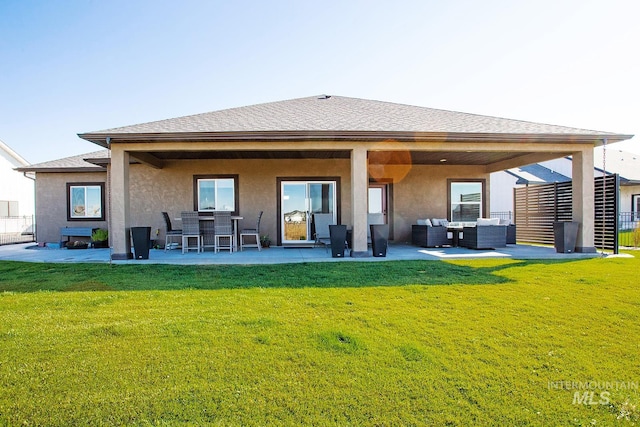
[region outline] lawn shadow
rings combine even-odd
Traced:
[[[453,262],[412,260],[404,261],[321,263],[306,263],[267,265],[129,265],[42,263],[0,262],[0,292],[77,291],[162,290],[198,289],[203,290],[266,288],[346,288],[421,285],[492,285],[514,282],[496,273],[508,268],[553,265],[578,260],[486,260],[478,263],[470,262]]]
[[[487,273],[496,273],[507,269],[529,267],[538,265],[541,266],[549,266],[567,264],[587,261],[594,258],[573,259],[526,259],[528,260],[520,259],[504,259],[502,263],[490,266],[479,266],[473,267],[479,270],[482,270]]]

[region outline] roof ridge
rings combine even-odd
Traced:
[[[617,140],[626,139],[630,136],[564,126],[457,111],[392,102],[335,95],[317,95],[229,108],[136,124],[80,134],[80,137],[106,147],[108,138],[121,137],[125,135],[188,135],[192,138],[205,135],[261,135],[282,133],[312,135],[319,135],[324,132],[339,135],[370,133],[408,135],[530,135],[534,137],[557,136],[585,136],[592,139],[608,137]]]
[[[177,117],[155,120],[147,122],[143,122],[112,128],[105,129],[100,131],[92,132],[90,133],[100,133],[122,129],[135,126],[156,124],[170,121],[191,118],[200,117],[216,113],[228,111],[230,112],[236,110],[281,103],[299,100],[314,98],[313,96],[309,97],[292,98],[286,100],[262,102],[248,105],[225,108],[199,113],[182,115]],[[322,96],[321,94],[314,97]],[[333,96],[329,96],[330,99]]]

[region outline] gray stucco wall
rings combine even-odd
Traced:
[[[343,159],[315,160],[207,160],[167,161],[163,169],[155,169],[139,164],[130,166],[130,226],[151,226],[153,239],[164,240],[164,223],[161,212],[166,210],[171,218],[178,217],[181,210],[194,210],[193,191],[193,176],[211,174],[239,174],[239,203],[240,213],[245,219],[244,226],[253,226],[259,211],[264,211],[260,233],[270,235],[275,242],[277,236],[278,178],[339,176],[341,180],[341,216],[343,224],[351,224],[351,188],[350,161]],[[419,218],[432,217],[447,217],[447,178],[487,178],[486,196],[489,201],[489,177],[481,166],[437,166],[415,165],[411,167],[403,167],[403,173],[398,175],[392,166],[376,174],[382,179],[394,179],[392,204],[394,237],[396,241],[410,241],[412,224]],[[67,221],[66,202],[66,182],[105,182],[108,174],[104,173],[38,173],[36,189],[37,204],[36,215],[38,224],[37,237],[38,242],[56,242],[59,238],[59,228],[65,226],[107,227],[107,222],[94,221],[72,222]],[[108,196],[106,210],[108,217]]]

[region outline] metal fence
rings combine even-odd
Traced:
[[[497,211],[495,212],[491,212],[490,214],[490,218],[498,218],[504,220],[508,220],[512,222],[514,221],[514,213],[511,211]]]
[[[33,216],[22,216],[20,217],[0,217],[0,245],[31,242],[35,241],[35,228]]]
[[[637,212],[620,212],[619,215],[618,239],[620,247],[629,247],[636,248],[640,247],[640,217]]]

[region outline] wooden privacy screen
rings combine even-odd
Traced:
[[[557,221],[572,221],[572,183],[567,181],[562,183],[538,184],[514,189],[514,200],[515,222],[517,226],[517,241],[546,244],[554,244],[553,223]],[[600,249],[604,248],[618,253],[618,240],[617,236],[618,224],[619,176],[616,174],[595,178],[594,201],[595,217],[594,238],[595,246]]]

